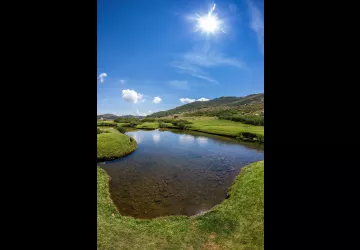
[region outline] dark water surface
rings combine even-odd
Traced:
[[[264,159],[263,146],[253,143],[240,143],[234,139],[194,132],[183,133],[178,131],[161,131],[157,130],[149,131],[140,130],[126,133],[138,142],[138,147],[134,153],[121,159],[98,164],[111,176],[110,185],[110,195],[121,214],[138,218],[152,218],[170,215],[193,215],[208,210],[225,199],[229,188],[242,167],[252,162]]]

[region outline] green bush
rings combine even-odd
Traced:
[[[97,134],[101,134],[102,132],[98,127],[97,130]]]
[[[253,133],[247,132],[242,132],[238,134],[237,133],[236,139],[240,140],[249,141],[257,141],[263,143],[264,141],[264,136],[262,135],[258,135]]]
[[[251,116],[233,115],[222,115],[218,117],[219,119],[235,121],[236,122],[240,122],[246,124],[248,124],[258,126],[264,126],[264,116]]]
[[[157,120],[160,122],[169,123],[171,123],[175,120],[171,119],[166,119],[165,118]]]
[[[97,126],[104,126],[115,127],[118,125],[114,123],[111,123],[99,122],[98,121]]]
[[[174,126],[180,129],[185,130],[189,128],[189,124],[188,126],[189,123],[184,122],[183,120],[178,120],[180,121],[172,122],[172,123]]]
[[[119,123],[127,123],[136,122],[140,122],[140,120],[138,118],[134,117],[122,117],[115,119],[114,122]]]
[[[141,123],[138,121],[133,121],[129,123],[129,126],[134,128],[135,127]]]
[[[144,118],[140,121],[143,122],[154,122],[157,120],[154,118]]]
[[[159,124],[159,128],[166,128],[167,127],[165,123],[160,121]]]
[[[120,133],[124,134],[126,131],[126,129],[125,128],[120,126],[121,127],[117,127],[117,129]]]
[[[192,122],[185,120],[172,120],[171,122],[174,126],[178,126],[178,124],[192,124]]]

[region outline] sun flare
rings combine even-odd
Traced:
[[[196,14],[197,16],[196,20],[197,22],[197,27],[196,31],[200,30],[205,33],[209,34],[210,33],[214,33],[222,29],[220,28],[221,22],[217,17],[217,14],[213,14],[214,11],[216,6],[214,3],[211,9],[206,15],[202,16],[198,15],[200,14]]]
[[[217,21],[217,20],[216,16],[208,15],[209,16],[199,18],[198,23],[201,30],[208,33],[213,33],[218,29],[219,25],[219,24]]]

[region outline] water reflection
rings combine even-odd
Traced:
[[[152,137],[154,142],[157,144],[160,140],[160,134],[158,133],[153,133]]]
[[[144,135],[143,137],[143,134],[141,134],[134,132],[136,133],[132,133],[130,136],[134,138],[137,143],[138,144],[142,143]]]
[[[183,135],[179,135],[179,142],[182,144],[186,144],[193,143],[195,138],[194,136],[185,134],[181,134]]]
[[[196,139],[198,144],[199,144],[203,145],[208,143],[208,138],[202,136],[198,136]]]
[[[264,159],[262,148],[255,144],[250,147],[233,139],[193,132],[175,131],[145,131],[139,130],[126,133],[136,140],[139,145],[134,153],[124,158],[99,164],[110,176],[109,189],[111,197],[121,214],[141,218],[152,218],[170,215],[194,215],[208,210],[225,199],[230,186],[242,167],[252,162]]]

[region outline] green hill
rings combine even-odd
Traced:
[[[217,98],[207,101],[197,101],[187,104],[180,106],[170,110],[157,112],[147,116],[148,117],[161,117],[177,115],[184,116],[216,116],[220,115],[224,113],[228,113],[242,115],[260,115],[260,116],[264,114],[264,93],[258,94],[253,94],[243,97],[223,97]]]

